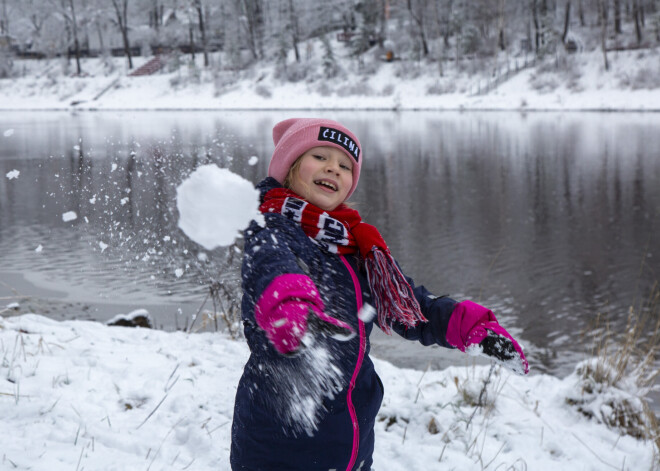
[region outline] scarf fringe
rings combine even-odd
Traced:
[[[380,326],[383,331],[389,335],[391,334],[391,326],[394,321],[398,321],[408,327],[414,327],[420,322],[428,322],[423,315],[411,287],[392,258],[390,254],[374,246],[369,256],[365,257],[365,265],[367,273],[367,277],[373,296]]]

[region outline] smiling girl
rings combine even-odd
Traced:
[[[325,119],[290,119],[279,123],[273,128],[274,151],[266,178],[258,186],[266,225],[262,227],[254,221],[246,231],[242,272],[243,290],[242,311],[244,330],[251,353],[237,390],[232,430],[231,463],[233,470],[370,470],[374,445],[374,423],[385,391],[369,356],[369,336],[374,325],[389,334],[392,330],[404,338],[461,350],[476,349],[523,375],[529,368],[520,346],[498,323],[491,310],[470,301],[458,302],[448,297],[436,297],[402,273],[377,229],[361,221],[359,213],[343,204],[356,189],[363,160],[362,148],[356,136],[341,124]]]

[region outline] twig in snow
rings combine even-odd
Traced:
[[[162,404],[164,402],[168,395],[168,393],[165,394],[165,395],[158,404],[149,414],[144,420],[136,429],[136,430],[141,428],[149,419],[156,411]]]
[[[150,469],[158,455],[163,445],[167,438],[171,433],[184,419],[185,418],[181,418],[178,422],[173,425],[167,433],[161,442],[152,459],[147,469],[147,471]]]
[[[61,397],[57,399],[48,409],[41,412],[40,413],[41,417],[42,416],[52,411],[58,403],[61,398]]]
[[[187,334],[191,332],[196,320],[203,308],[207,301],[209,296],[210,296],[210,292],[209,292],[204,299],[204,300],[197,311],[193,318],[193,320],[187,330]]]
[[[186,470],[195,462],[196,458],[193,458],[189,464],[183,468],[182,469],[182,470]]]
[[[176,377],[174,381],[170,384],[170,382],[175,373],[178,369],[180,365],[178,363],[170,375],[166,383],[165,388],[165,392],[169,392],[173,387],[175,385],[179,378],[179,376]]]
[[[618,470],[618,468],[614,466],[600,458],[600,456],[596,453],[574,433],[572,431],[572,435],[589,451],[600,461],[604,464],[616,470]]]
[[[498,451],[495,455],[482,469],[483,470],[484,470],[490,466],[500,453],[506,444],[504,442]]]

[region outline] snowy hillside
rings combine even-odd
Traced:
[[[38,110],[207,109],[312,109],[471,110],[660,110],[660,50],[651,50],[609,52],[609,71],[604,69],[602,55],[599,51],[554,56],[532,65],[533,56],[505,57],[490,59],[465,59],[458,62],[446,61],[440,72],[438,63],[406,60],[385,62],[375,52],[361,62],[352,57],[346,46],[334,41],[333,45],[340,70],[332,79],[325,76],[321,41],[311,40],[307,43],[308,56],[300,64],[291,59],[286,70],[271,61],[259,62],[243,70],[233,71],[215,67],[204,68],[199,54],[194,63],[189,56],[170,57],[167,65],[154,75],[130,77],[123,58],[83,59],[84,77],[73,76],[64,59],[16,61],[15,67],[20,73],[17,78],[0,80],[0,110]],[[134,62],[137,69],[150,58],[137,57]],[[223,64],[220,52],[211,56],[216,64]]]

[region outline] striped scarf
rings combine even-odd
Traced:
[[[391,324],[396,321],[407,327],[414,327],[420,322],[426,322],[412,289],[395,262],[383,238],[374,226],[362,222],[359,213],[343,204],[331,212],[327,212],[300,198],[296,193],[284,188],[276,188],[267,192],[260,207],[262,213],[279,213],[299,224],[308,237],[326,251],[340,255],[359,253],[365,265],[368,281],[373,297],[380,327],[384,332],[391,334]]]

